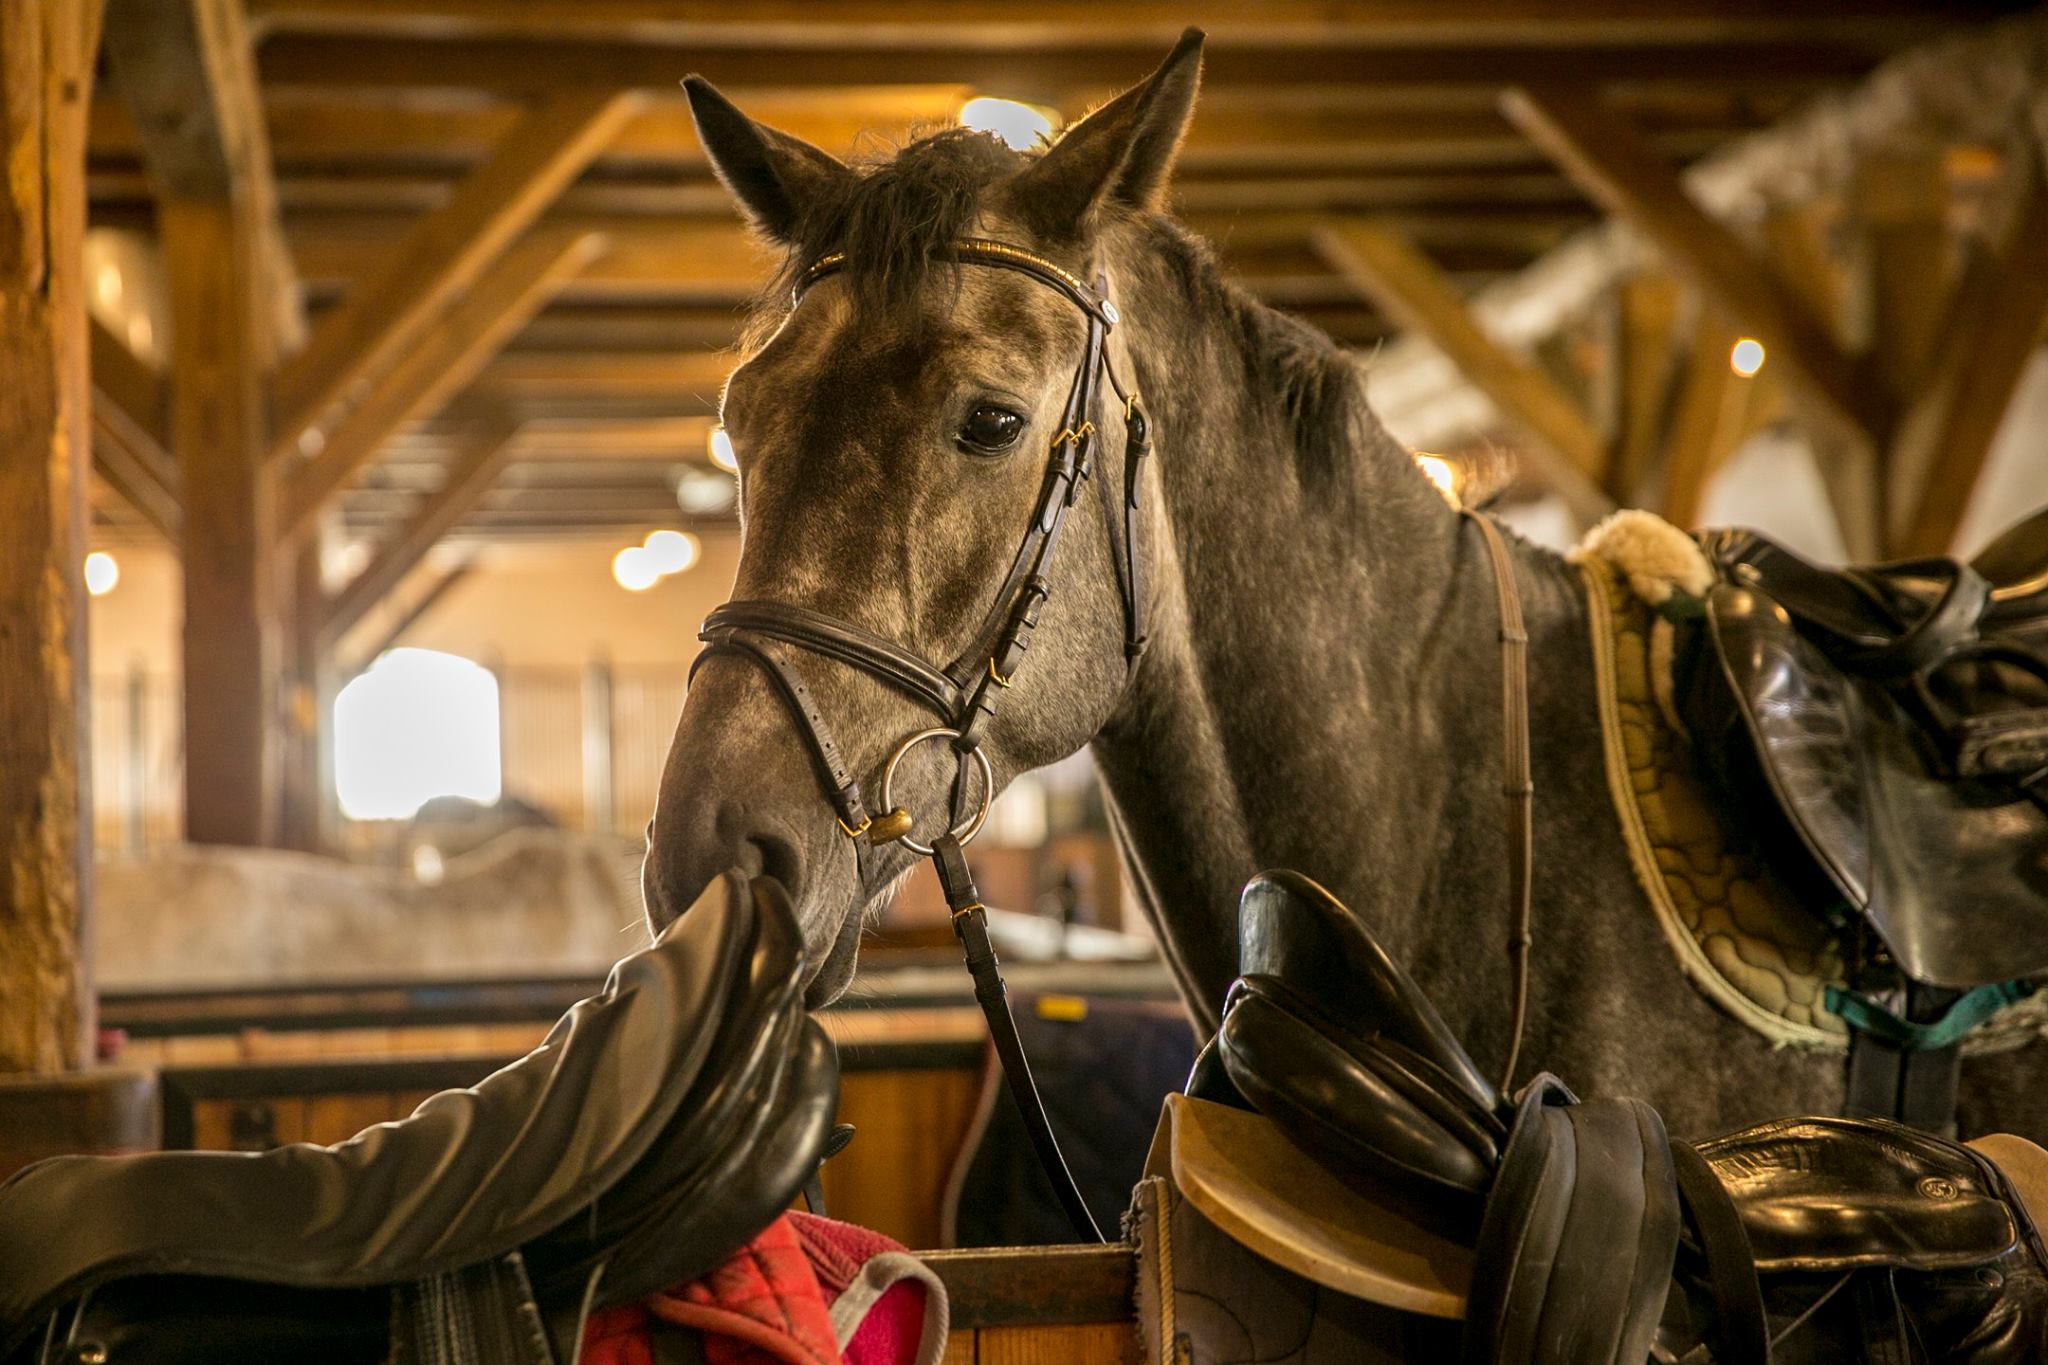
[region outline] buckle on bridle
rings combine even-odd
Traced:
[[[987,662],[987,670],[990,678],[997,687],[1005,689],[1010,687],[1014,677],[1014,672],[1007,677],[998,672],[995,659],[992,655]]]
[[[1095,430],[1091,420],[1084,419],[1078,427],[1065,429],[1052,439],[1051,448],[1056,450],[1064,444],[1078,445],[1080,441],[1094,434]]]

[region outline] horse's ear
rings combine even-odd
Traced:
[[[778,245],[792,245],[805,207],[853,176],[853,172],[835,158],[808,143],[752,121],[704,78],[691,74],[683,83],[697,130],[715,174],[739,202],[747,217]]]
[[[1048,236],[1078,236],[1086,231],[1098,206],[1117,201],[1142,211],[1155,211],[1162,205],[1178,149],[1191,118],[1199,86],[1204,33],[1191,26],[1152,75],[1073,126],[1015,181],[1017,210]]]

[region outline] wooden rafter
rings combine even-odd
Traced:
[[[1837,432],[1868,443],[1885,429],[1886,419],[1869,386],[1860,385],[1851,363],[1811,311],[1778,285],[1767,263],[1689,197],[1675,168],[1616,113],[1584,90],[1524,85],[1508,92],[1502,102],[1507,116],[1562,166],[1596,203],[1630,224],[1656,247],[1672,268],[1739,326],[1764,344],[1788,389]]]
[[[615,134],[637,105],[637,97],[614,90],[582,90],[548,99],[525,117],[483,165],[466,178],[447,202],[419,222],[396,249],[387,268],[360,282],[340,309],[321,324],[306,348],[278,377],[273,407],[279,413],[273,459],[303,451],[334,405],[391,364],[451,300],[469,288],[553,202]]]
[[[473,560],[462,560],[441,571],[423,591],[402,609],[397,617],[378,638],[377,643],[337,670],[345,677],[360,673],[381,654],[395,647],[412,628],[473,572],[475,566]]]
[[[1460,297],[1430,261],[1393,230],[1371,223],[1348,223],[1319,230],[1314,239],[1330,265],[1401,325],[1426,336],[1514,423],[1535,438],[1540,475],[1582,515],[1603,513],[1613,506],[1596,484],[1607,458],[1604,443],[1570,396],[1544,371],[1500,347],[1473,322]]]
[[[1739,334],[1711,310],[1703,310],[1696,320],[1668,429],[1664,432],[1662,474],[1656,510],[1674,524],[1688,529],[1696,524],[1707,487],[1754,427],[1755,414],[1767,404],[1766,378],[1738,376],[1730,367],[1730,352]]]
[[[330,497],[375,456],[386,440],[406,424],[429,415],[469,382],[560,286],[602,249],[602,238],[589,233],[543,229],[508,250],[474,282],[467,293],[419,336],[403,360],[382,375],[335,429],[318,455],[297,469],[288,480],[279,523],[281,537],[292,541],[305,534]]]
[[[321,640],[330,648],[346,635],[414,569],[440,539],[462,519],[494,484],[511,459],[518,436],[515,423],[500,419],[475,428],[462,439],[449,463],[445,480],[379,550],[369,564],[330,601],[321,624]]]
[[[1893,470],[1918,472],[1924,483],[1915,502],[1898,499],[1897,548],[1905,555],[1947,554],[1972,497],[1995,436],[2026,365],[2035,353],[2048,320],[2048,195],[2038,166],[2022,166],[2021,200],[2000,243],[1975,250],[1967,262],[1944,319],[1927,381],[1898,425],[1891,452]]]
[[[96,472],[155,530],[175,548],[180,543],[182,520],[176,463],[164,446],[164,394],[161,380],[116,337],[95,320],[91,324],[90,346],[93,383],[93,449]]]
[[[246,195],[250,219],[259,234],[257,252],[266,296],[274,302],[266,338],[285,353],[305,344],[305,320],[299,303],[297,278],[281,226],[278,196],[249,32],[241,0],[108,0],[105,44],[114,78],[135,126],[159,194],[204,200]]]

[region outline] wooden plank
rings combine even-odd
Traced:
[[[378,551],[370,563],[331,600],[318,627],[324,646],[329,649],[351,631],[375,605],[384,600],[441,539],[473,508],[498,479],[514,453],[518,427],[507,421],[477,428],[459,442],[443,483]]]
[[[521,121],[484,165],[467,177],[447,202],[415,226],[384,270],[361,284],[339,311],[322,321],[307,347],[278,376],[274,404],[280,415],[273,454],[307,453],[307,445],[325,434],[321,424],[328,408],[388,365],[459,295],[475,286],[489,266],[544,212],[616,133],[637,107],[637,97],[614,90],[585,90],[550,98]]]
[[[91,407],[82,247],[85,213],[84,146],[100,8],[93,0],[52,0],[43,4],[0,4],[0,333],[0,501],[7,527],[0,537],[0,810],[0,1023],[0,1073],[48,1073],[86,1066],[92,1057],[93,1009],[87,961],[91,847],[83,585]]]
[[[1136,1249],[1127,1243],[1073,1244],[996,1249],[955,1249],[919,1253],[947,1286],[954,1324],[966,1330],[1033,1325],[1082,1325],[1128,1320],[1135,1308]]]
[[[1918,476],[1918,497],[1895,496],[1897,549],[1904,555],[1948,554],[2010,401],[2048,321],[2048,196],[2039,171],[2022,162],[2020,198],[2000,244],[1972,251],[1939,330],[1940,341],[1927,380],[1900,422],[1890,451],[1892,469],[1904,477]]]
[[[1138,1327],[1134,1321],[1056,1326],[1025,1326],[982,1329],[976,1333],[977,1365],[1140,1365],[1141,1355]]]
[[[1152,66],[1184,18],[1161,30],[1109,40],[1085,34],[1045,33],[1026,48],[992,48],[974,35],[951,34],[931,26],[883,49],[838,39],[819,44],[835,27],[814,22],[803,37],[707,49],[698,42],[570,40],[555,32],[531,41],[477,38],[443,41],[408,38],[278,35],[264,43],[260,63],[265,87],[481,90],[514,97],[573,86],[673,89],[677,73],[699,66],[727,87],[858,87],[885,78],[896,84],[967,84],[999,90],[1102,91],[1121,87]],[[1204,58],[1203,86],[1280,88],[1353,84],[1395,86],[1441,100],[1548,76],[1555,70],[1556,52],[1517,41],[1393,46],[1374,43],[1370,29],[1357,29],[1352,43],[1258,31],[1211,45]],[[1573,44],[1572,67],[1585,81],[1684,81],[1773,91],[1807,89],[1865,74],[1876,57],[1866,39],[1776,41],[1740,38],[1711,45],[1682,42]]]
[[[1085,0],[1047,0],[1025,12],[993,0],[856,1],[836,4],[825,14],[806,0],[756,0],[740,13],[678,5],[670,0],[523,0],[517,6],[486,0],[255,0],[251,9],[265,33],[370,34],[398,37],[525,37],[537,39],[625,35],[676,42],[762,38],[818,45],[900,42],[940,26],[998,48],[1024,48],[1051,35],[1085,33],[1096,39],[1130,40],[1187,23],[1203,23],[1222,44],[1249,33],[1282,33],[1301,44],[1475,44],[1514,40],[1542,47],[1574,46],[1586,42],[1713,42],[1748,34],[1808,40],[1837,36],[1899,35],[1939,32],[1935,16],[1905,0],[1811,0],[1790,8],[1746,0],[1666,0],[1653,8],[1622,0],[1461,0],[1370,0],[1333,7],[1324,0],[1263,0],[1255,12],[1215,1],[1129,0],[1110,8]],[[1972,12],[1987,17],[2001,11],[1980,1],[1947,11],[1951,23]]]
[[[160,213],[174,330],[171,443],[180,463],[183,512],[185,826],[192,842],[269,846],[277,833],[279,641],[271,526],[271,492],[260,468],[264,414],[261,383],[268,313],[255,266],[257,245],[245,200],[166,199]]]
[[[334,430],[319,454],[293,472],[287,485],[279,533],[289,541],[305,534],[330,497],[374,457],[383,443],[402,426],[431,414],[476,375],[556,290],[602,249],[602,239],[592,234],[543,228],[508,251],[473,282],[466,295],[418,337],[406,356],[376,381],[367,395]]]
[[[929,1071],[849,1072],[842,1077],[838,1121],[854,1124],[858,1136],[844,1153],[825,1165],[823,1172],[828,1206],[835,1217],[881,1231],[910,1246],[934,1246],[940,1241],[941,1208],[946,1180],[966,1138],[980,1086],[978,1068]]]
[[[1527,432],[1543,449],[1537,473],[1570,501],[1582,517],[1612,507],[1595,483],[1606,463],[1605,443],[1573,401],[1551,377],[1535,365],[1507,352],[1477,326],[1457,293],[1428,260],[1396,232],[1378,223],[1346,223],[1319,230],[1312,239],[1333,267],[1401,325],[1428,337],[1514,424]]]
[[[109,0],[106,45],[113,80],[131,114],[146,162],[160,194],[178,198],[224,199],[231,195],[246,199],[270,316],[265,338],[288,351],[304,344],[304,315],[298,296],[298,284],[282,229],[268,138],[242,0]]]
[[[1886,427],[1885,404],[1857,379],[1853,366],[1813,314],[1778,285],[1768,266],[1725,226],[1710,216],[1688,196],[1675,168],[1617,114],[1584,90],[1545,85],[1514,88],[1503,97],[1503,111],[1603,208],[1628,222],[1658,249],[1672,269],[1695,287],[1743,331],[1763,342],[1785,385],[1812,415],[1844,435],[1867,441]]]

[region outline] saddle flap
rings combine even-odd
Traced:
[[[1916,726],[1878,681],[1846,673],[1798,630],[1784,608],[1760,591],[1721,583],[1707,597],[1707,634],[1712,646],[1706,720],[1695,739],[1732,789],[1742,792],[1752,763],[1766,791],[1764,802],[1781,813],[1803,852],[1847,905],[1865,915],[1905,972],[1917,980],[1962,989],[2048,971],[2048,811],[2009,783],[1947,778],[1933,771],[1915,738]]]
[[[1291,1007],[1360,1040],[1382,1033],[1430,1061],[1477,1110],[1490,1113],[1500,1107],[1500,1096],[1478,1070],[1428,998],[1341,901],[1314,880],[1292,870],[1272,870],[1253,877],[1240,896],[1240,976],[1275,984],[1287,994]]]
[[[674,1147],[676,1124],[695,1130],[708,1113],[729,1116],[711,1132],[694,1132],[696,1146],[729,1142],[741,1116],[752,1116],[790,1060],[758,1066],[758,1040],[800,1010],[801,939],[785,900],[762,895],[736,875],[719,881],[650,948],[622,960],[600,994],[575,1005],[534,1052],[468,1090],[438,1094],[407,1119],[376,1126],[332,1148],[298,1144],[259,1154],[176,1152],[110,1158],[60,1157],[29,1167],[0,1188],[0,1356],[58,1305],[97,1284],[132,1275],[192,1275],[320,1289],[402,1284],[504,1254],[572,1222],[588,1236],[601,1231],[598,1220],[578,1218],[656,1149]],[[757,1206],[752,1183],[728,1181],[709,1200]],[[677,1228],[673,1240],[688,1250],[698,1240],[689,1228]],[[604,1227],[637,1210],[605,1207]]]
[[[1898,1124],[1868,1119],[1805,1118],[1768,1122],[1700,1145],[1698,1149],[1730,1196],[1747,1233],[1759,1272],[1840,1271],[1862,1266],[1886,1266],[1923,1271],[1966,1268],[1992,1261],[2013,1248],[2019,1236],[1996,1166],[1967,1148]]]
[[[1260,1114],[1169,1094],[1149,1174],[1169,1174],[1182,1196],[1216,1227],[1247,1249],[1326,1288],[1390,1307],[1441,1318],[1463,1315],[1473,1259],[1468,1247],[1351,1188],[1303,1151],[1271,1120]]]

